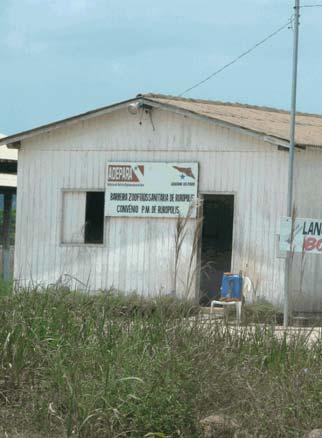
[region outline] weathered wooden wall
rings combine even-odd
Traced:
[[[295,157],[294,187],[295,211],[297,217],[320,219],[322,218],[322,149],[307,148],[305,151],[297,150]],[[306,253],[304,256],[298,253],[293,255],[292,270],[292,275],[290,291],[290,305],[293,310],[315,312],[322,312],[322,254],[312,254]]]

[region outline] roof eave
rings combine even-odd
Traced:
[[[138,95],[134,98],[130,99],[114,104],[87,112],[61,120],[35,128],[17,133],[7,137],[0,138],[0,145],[7,145],[8,148],[19,149],[23,140],[64,127],[69,126],[78,122],[109,113],[125,107],[131,103],[139,101],[158,109],[170,111],[181,115],[199,120],[207,121],[208,123],[227,128],[236,132],[261,139],[263,141],[278,146],[289,147],[289,140],[285,138],[281,138],[262,132],[224,121],[223,120],[180,107],[171,103],[157,101],[152,98]],[[304,147],[308,146],[321,148],[322,145],[302,145],[298,144],[297,146]]]
[[[151,99],[145,97],[141,100],[152,106],[160,109],[169,110],[178,114],[191,117],[192,118],[209,122],[211,124],[227,128],[234,131],[250,136],[259,138],[264,141],[276,145],[288,146],[289,140],[277,137],[268,135],[266,133],[249,129],[242,126],[227,122],[217,118],[212,117],[189,110],[183,108],[169,103],[157,102]]]
[[[9,148],[19,149],[21,141],[25,140],[34,136],[49,132],[53,130],[72,125],[73,124],[85,120],[112,112],[122,108],[133,102],[135,102],[139,99],[136,97],[112,105],[89,111],[81,114],[64,119],[38,127],[28,130],[17,133],[6,137],[0,138],[0,146],[5,145]]]
[[[217,118],[208,116],[203,114],[182,108],[182,107],[167,103],[155,101],[146,97],[142,97],[141,100],[150,105],[157,108],[162,109],[166,109],[171,111],[185,116],[189,116],[195,119],[204,120],[212,124],[219,126],[225,127],[243,134],[259,138],[265,142],[267,142],[273,145],[289,148],[289,139],[276,136],[270,135],[264,132],[254,130],[235,124],[227,122]],[[322,148],[322,143],[321,145],[317,145],[302,143],[298,143],[294,146],[301,149],[308,147]]]

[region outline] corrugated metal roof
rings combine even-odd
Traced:
[[[84,113],[12,135],[0,140],[0,145],[6,144],[12,148],[19,147],[19,141],[44,133],[87,119],[99,116],[125,107],[131,103],[139,100],[146,103],[171,111],[179,111],[184,114],[197,116],[211,122],[223,124],[228,127],[240,129],[247,133],[264,137],[265,140],[273,142],[289,142],[289,130],[290,116],[289,112],[272,108],[247,105],[243,104],[193,99],[188,99],[158,94],[149,93],[143,95],[139,94],[134,98]],[[302,113],[297,113],[296,122],[296,144],[300,146],[309,146],[322,147],[322,115]]]
[[[272,108],[247,105],[236,103],[228,103],[213,101],[180,98],[152,93],[142,96],[162,104],[173,105],[173,106],[218,120],[265,135],[274,137],[289,141],[289,134],[290,116],[289,112]],[[313,114],[301,113],[297,113],[296,120],[296,144],[303,145],[322,146],[322,116]]]

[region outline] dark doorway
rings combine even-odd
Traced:
[[[234,205],[234,195],[204,195],[203,200],[203,222],[201,250],[200,300],[202,305],[209,305],[211,299],[219,298],[220,294],[220,289],[223,272],[230,272],[231,266],[232,244],[233,227]]]
[[[104,192],[87,192],[86,195],[85,225],[85,243],[99,244],[103,244],[104,226]]]

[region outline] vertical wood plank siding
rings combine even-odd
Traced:
[[[287,154],[256,138],[234,132],[227,129],[160,110],[153,110],[154,131],[148,116],[144,113],[140,124],[140,115],[133,116],[123,109],[108,115],[89,120],[36,137],[23,143],[19,155],[17,214],[17,240],[15,256],[15,277],[21,281],[47,284],[56,282],[61,278],[76,278],[91,289],[106,289],[114,287],[126,292],[135,291],[148,295],[172,291],[173,284],[175,219],[105,218],[104,245],[62,245],[60,241],[62,213],[62,189],[104,190],[105,166],[107,161],[115,160],[134,161],[198,161],[200,168],[199,193],[230,193],[235,195],[235,209],[233,239],[233,271],[246,270],[256,285],[259,295],[278,305],[282,303],[284,259],[278,258],[277,239],[279,232],[279,218],[285,214]],[[179,278],[180,288],[183,294],[193,229],[193,220],[190,224],[190,232],[184,247]],[[300,170],[303,181],[309,180],[308,170],[315,156],[307,154],[306,164]],[[304,201],[301,205],[302,214],[307,214],[308,208]],[[316,216],[317,212],[312,206],[311,214]],[[306,194],[298,193],[305,198]]]
[[[75,243],[84,243],[85,221],[86,192],[70,191],[64,191],[62,194],[62,230],[61,235],[62,243],[68,244]]]
[[[298,217],[322,219],[322,149],[309,148],[304,151],[297,151],[295,157],[294,188],[295,196],[295,210]],[[304,258],[301,254],[294,254],[292,266],[292,276],[290,302],[293,309],[300,311],[318,312],[322,311],[322,254],[305,254]]]

